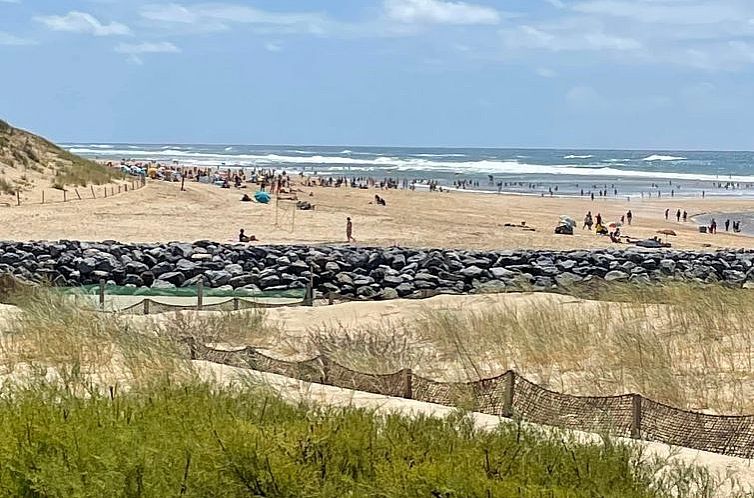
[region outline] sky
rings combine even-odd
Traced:
[[[230,0],[226,2],[138,0],[0,0],[0,119],[63,142],[95,142],[436,146],[754,150],[754,0]]]

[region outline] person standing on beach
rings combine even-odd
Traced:
[[[590,230],[591,231],[593,223],[593,219],[592,216],[591,211],[587,211],[589,212],[585,215],[584,222],[584,224],[582,228],[582,230],[586,228]]]
[[[633,216],[631,210],[629,210],[626,214],[626,218],[629,226],[632,224],[632,220]]]
[[[730,219],[726,219],[725,224],[724,222],[725,227],[725,231],[727,232],[729,231],[730,223]]]
[[[350,217],[347,217],[346,231],[347,241],[348,243],[355,242],[356,242],[352,235],[353,225]]]
[[[687,221],[687,217],[688,215],[686,211],[684,209],[683,216],[683,221],[685,222]]]
[[[665,218],[667,222],[669,215],[669,208],[665,210]]]
[[[678,209],[676,214],[677,222],[680,222],[681,214],[681,213],[680,209]]]
[[[710,233],[715,234],[716,232],[717,227],[717,223],[715,219],[714,218],[711,220],[710,229]]]

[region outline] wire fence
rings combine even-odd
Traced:
[[[508,371],[499,376],[466,383],[439,382],[414,374],[410,368],[390,374],[370,374],[349,369],[324,356],[298,362],[275,359],[249,347],[234,351],[214,349],[187,338],[184,343],[191,358],[282,375],[304,381],[461,408],[492,415],[518,419],[533,423],[562,428],[665,443],[671,445],[744,458],[754,458],[754,416],[724,416],[703,414],[675,408],[649,399],[637,394],[597,397],[574,396],[545,389],[513,371]]]

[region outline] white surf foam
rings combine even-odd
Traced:
[[[430,174],[434,172],[457,174],[501,174],[517,176],[530,175],[566,175],[584,177],[602,177],[715,181],[754,182],[754,176],[735,176],[677,172],[669,172],[624,170],[613,167],[580,166],[572,165],[540,165],[511,160],[447,161],[425,158],[388,156],[369,158],[315,155],[305,156],[293,156],[281,154],[225,154],[192,152],[176,149],[157,151],[135,150],[112,150],[106,152],[112,156],[164,160],[180,160],[190,164],[213,166],[224,164],[251,167],[273,168],[278,167],[307,166],[315,167],[319,170],[359,171],[389,170],[423,172]],[[71,152],[81,154],[102,154],[101,150],[86,148],[70,148]]]
[[[568,155],[563,157],[565,158],[563,159],[588,159],[593,158],[593,155]]]
[[[643,159],[643,161],[651,162],[654,161],[679,161],[686,160],[686,158],[682,157],[667,155],[660,155],[654,154],[656,155],[651,155]]]

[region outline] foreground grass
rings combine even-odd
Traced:
[[[379,416],[366,410],[293,406],[255,387],[220,391],[201,384],[172,385],[165,383],[123,395],[78,397],[65,390],[47,386],[28,389],[7,389],[0,401],[0,496],[128,496],[407,497],[608,496],[621,497],[676,496],[711,496],[719,484],[702,471],[650,460],[631,447],[609,442],[589,445],[507,424],[492,432],[475,431],[470,419],[460,415],[446,419]]]

